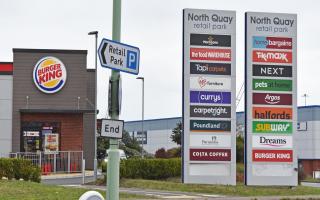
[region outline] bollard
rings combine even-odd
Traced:
[[[82,184],[85,184],[85,159],[83,159],[82,162]]]

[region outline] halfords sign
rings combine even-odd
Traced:
[[[252,118],[257,119],[292,119],[292,108],[287,108],[269,107],[253,107],[252,114]]]
[[[39,90],[45,93],[55,93],[61,90],[64,85],[65,85],[67,77],[67,74],[65,66],[58,58],[52,57],[44,57],[39,60],[36,64],[33,71],[33,79],[36,86]]]

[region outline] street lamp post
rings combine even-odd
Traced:
[[[141,137],[142,135],[141,141],[141,145],[142,149],[141,152],[141,156],[144,157],[143,152],[144,135],[144,77],[139,77],[135,78],[138,79],[142,80],[142,115],[141,130]]]
[[[98,31],[92,31],[87,34],[89,35],[95,35],[95,115],[94,115],[95,117],[94,122],[95,120],[94,127],[94,162],[94,179],[96,182],[97,178],[97,45],[98,35]]]

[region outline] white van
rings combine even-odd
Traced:
[[[120,159],[122,160],[126,160],[127,158],[125,153],[124,150],[120,149],[118,149],[120,153]],[[104,160],[106,162],[108,162],[108,156],[109,150],[107,150],[107,152],[106,156]]]

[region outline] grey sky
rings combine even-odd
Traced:
[[[318,60],[320,56],[320,44],[319,40],[320,32],[319,19],[320,0],[306,0],[302,1],[292,0],[270,0],[266,1],[246,0],[225,0],[221,1],[205,0],[122,0],[122,27],[121,42],[139,47],[141,52],[140,76],[145,76],[145,119],[168,117],[176,117],[181,116],[182,58],[182,8],[188,8],[230,10],[237,10],[237,90],[239,90],[244,78],[244,15],[245,11],[267,12],[298,13],[298,105],[304,105],[304,100],[301,96],[306,93],[310,96],[307,100],[308,105],[320,104],[320,92],[319,88],[320,82],[320,66]],[[112,0],[11,0],[0,0],[0,7],[0,61],[13,61],[12,48],[77,49],[89,49],[88,60],[88,68],[94,67],[94,37],[86,35],[90,31],[99,30],[99,43],[102,37],[112,39]],[[128,120],[141,120],[141,81],[135,80],[136,76],[122,73],[123,83],[123,97],[121,119]],[[98,108],[100,112],[99,117],[105,117],[107,108],[107,82],[111,70],[99,67],[98,72]],[[243,98],[237,110],[243,111]]]

